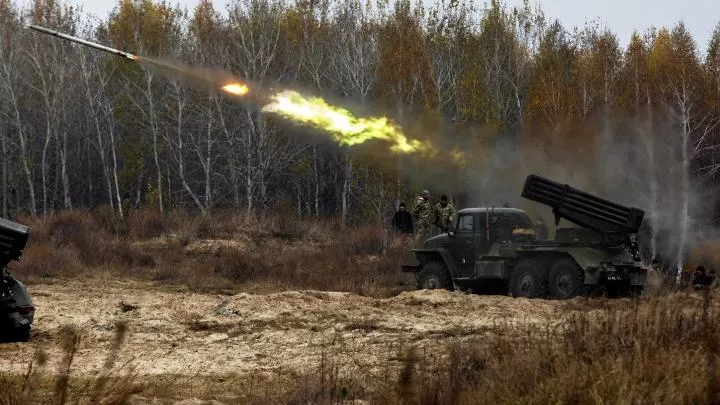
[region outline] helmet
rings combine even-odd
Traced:
[[[426,197],[430,196],[430,192],[427,190],[423,190],[421,194],[424,197]]]

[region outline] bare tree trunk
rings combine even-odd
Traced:
[[[162,186],[162,173],[160,164],[159,159],[158,147],[157,142],[157,134],[155,130],[153,130],[153,154],[154,162],[156,167],[157,175],[157,183],[158,203],[160,212],[164,213],[163,195]]]
[[[184,154],[183,123],[184,118],[183,114],[186,101],[183,98],[181,84],[176,82],[174,86],[177,99],[176,127],[177,145],[177,155],[179,176],[183,187],[190,196],[200,210],[203,216],[207,215],[207,211],[197,196],[192,190],[187,182],[185,174]]]
[[[31,204],[30,211],[32,215],[37,215],[37,204],[35,190],[33,180],[32,172],[30,168],[29,160],[27,151],[26,138],[21,129],[19,135],[21,147],[21,153],[23,170],[28,186],[28,191],[30,195]]]
[[[651,241],[651,254],[654,259],[657,255],[657,232],[659,224],[658,201],[658,179],[655,170],[655,152],[654,143],[651,138],[648,141],[648,168],[651,172],[650,187],[650,226],[652,230]],[[650,137],[650,135],[646,133],[646,137]]]
[[[28,150],[28,141],[27,134],[24,128],[20,107],[15,90],[18,84],[14,75],[17,74],[17,68],[10,62],[14,59],[13,49],[10,48],[11,54],[0,53],[3,57],[2,64],[2,80],[3,90],[5,94],[9,99],[12,110],[13,119],[16,130],[20,152],[20,159],[22,163],[22,169],[28,188],[28,192],[30,199],[30,205],[29,210],[32,215],[36,215],[37,211],[36,191],[34,185]],[[16,193],[19,199],[20,192]],[[18,203],[16,209],[20,209]]]
[[[347,225],[348,214],[349,204],[349,199],[351,191],[351,181],[353,166],[352,158],[348,158],[345,167],[345,174],[343,182],[342,194],[341,199],[342,206],[341,219],[341,227],[344,229]]]
[[[72,204],[70,194],[70,187],[67,166],[67,132],[64,128],[62,131],[62,137],[60,153],[61,167],[61,177],[63,188],[63,201],[65,209],[72,209]]]
[[[266,138],[266,133],[262,117],[261,117],[258,111],[255,115],[256,122],[254,127],[256,130],[258,140],[256,149],[257,155],[257,175],[260,187],[260,200],[259,205],[262,211],[265,209],[267,201],[267,185],[266,180],[267,170],[264,151],[266,146],[267,139]]]
[[[113,170],[113,178],[115,190],[115,193],[118,211],[120,217],[124,217],[124,213],[122,199],[119,187],[118,174],[118,168],[116,152],[116,145],[114,133],[114,126],[112,122],[110,122],[108,131],[110,136],[113,165],[112,172]]]
[[[208,122],[207,127],[206,150],[206,158],[204,166],[205,168],[205,196],[204,200],[206,209],[210,209],[212,205],[212,192],[211,187],[212,165],[212,148],[213,144],[212,137],[212,105],[211,100],[208,100],[207,119]]]
[[[690,118],[687,108],[682,108],[682,133],[681,160],[682,158],[681,187],[680,237],[676,260],[678,264],[678,279],[681,275],[685,257],[684,256],[689,224],[690,220],[689,215],[689,202],[690,186],[689,181],[690,159],[688,150],[689,146],[690,132],[689,124]]]
[[[8,148],[6,136],[6,130],[3,125],[3,132],[0,136],[0,150],[2,154],[2,189],[0,192],[2,195],[2,215],[4,218],[8,218],[8,173],[9,169]]]
[[[143,185],[143,175],[139,175],[137,179],[136,186],[136,192],[134,208],[139,208],[141,204],[142,193]]]
[[[47,151],[49,145],[51,134],[51,130],[49,116],[46,122],[47,127],[46,130],[46,134],[45,141],[43,146],[41,162],[42,189],[43,191],[43,214],[47,215],[47,169],[46,165]]]
[[[84,203],[88,207],[92,207],[94,203],[93,194],[94,193],[93,186],[93,175],[87,175],[88,185],[88,191],[87,198]],[[85,141],[85,156],[91,156],[91,152],[90,141]],[[87,158],[87,174],[92,173],[91,161]],[[83,205],[83,202],[79,203]]]
[[[153,150],[153,157],[156,170],[158,206],[161,213],[165,212],[164,206],[163,193],[162,168],[160,162],[158,144],[159,131],[156,111],[154,107],[153,94],[151,86],[153,78],[153,73],[146,73],[146,92],[145,96],[148,102],[148,116],[152,134]]]
[[[254,188],[253,169],[253,147],[258,147],[258,145],[253,142],[253,136],[255,131],[254,118],[249,110],[247,113],[248,122],[250,125],[246,133],[246,142],[245,146],[246,158],[246,193],[247,213],[248,217],[252,216],[254,212],[253,197]]]
[[[80,61],[83,72],[85,93],[90,109],[90,114],[92,118],[97,140],[98,154],[103,169],[103,173],[108,193],[108,201],[113,211],[115,207],[113,195],[114,194],[110,177],[108,165],[106,161],[104,142],[102,135],[102,131],[100,123],[100,115],[99,100],[95,100],[90,91],[92,86],[89,79],[90,73],[84,60],[81,56]],[[105,83],[96,83],[101,86]]]
[[[313,145],[314,182],[315,183],[314,192],[314,202],[315,216],[319,218],[320,206],[320,182],[318,166],[317,159],[318,161],[317,146]]]

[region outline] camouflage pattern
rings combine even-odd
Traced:
[[[433,226],[435,222],[436,214],[435,206],[432,205],[430,201],[422,196],[417,199],[413,215],[417,225],[418,237],[426,237],[431,234]]]
[[[437,214],[437,218],[436,225],[443,231],[447,231],[454,222],[455,209],[451,203],[447,202],[444,206],[442,202],[436,205],[435,209]]]

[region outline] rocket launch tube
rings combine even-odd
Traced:
[[[133,60],[139,59],[139,57],[129,53],[105,46],[79,38],[65,34],[61,33],[57,31],[42,27],[28,24],[26,27],[50,35],[58,37],[104,51],[120,56]]]

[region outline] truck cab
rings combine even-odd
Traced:
[[[490,252],[491,246],[495,244],[525,243],[534,241],[534,229],[532,220],[525,211],[514,208],[468,208],[457,211],[455,225],[450,232],[437,235],[425,241],[424,249],[431,250],[443,249],[449,253],[455,265],[458,277],[471,277],[475,270],[475,262]]]

